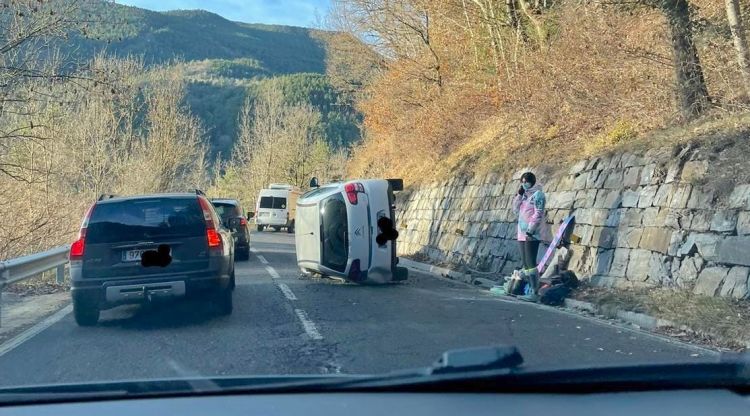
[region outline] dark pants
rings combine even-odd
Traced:
[[[522,261],[523,269],[529,269],[534,268],[537,266],[536,262],[540,241],[536,240],[530,241],[519,241]]]

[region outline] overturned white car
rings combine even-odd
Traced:
[[[398,234],[395,229],[395,203],[394,192],[402,190],[404,181],[397,179],[370,179],[332,183],[315,188],[298,198],[295,222],[295,233],[297,261],[303,273],[316,273],[324,276],[337,277],[358,283],[386,283],[407,280],[408,270],[397,266],[396,241]]]

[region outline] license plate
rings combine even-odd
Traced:
[[[123,261],[126,262],[131,262],[140,261],[141,259],[142,254],[148,250],[129,250],[124,252],[123,253]]]

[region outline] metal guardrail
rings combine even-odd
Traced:
[[[52,269],[57,269],[57,274],[56,279],[58,283],[63,283],[64,279],[64,270],[65,266],[68,262],[68,256],[70,245],[57,247],[44,252],[29,255],[0,262],[0,309],[2,301],[2,290],[5,285],[15,283],[38,275]]]

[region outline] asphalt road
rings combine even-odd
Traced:
[[[297,269],[292,235],[269,231],[253,234],[253,254],[250,261],[237,263],[237,286],[234,296],[235,312],[229,317],[216,317],[204,303],[183,301],[148,307],[125,306],[103,312],[98,327],[78,328],[70,314],[0,357],[0,386],[189,376],[351,373],[376,373],[429,365],[447,349],[498,344],[516,344],[529,366],[580,366],[631,363],[715,360],[713,353],[623,327],[533,305],[502,299],[463,284],[413,272],[406,283],[380,287],[365,287],[323,279],[301,278]]]

